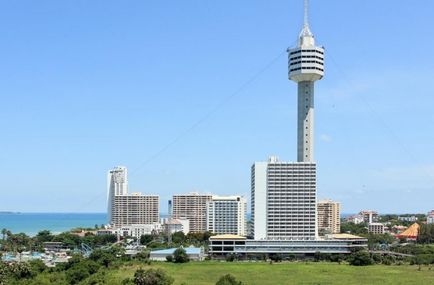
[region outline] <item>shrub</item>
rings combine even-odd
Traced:
[[[133,282],[137,285],[171,285],[174,281],[174,279],[168,275],[161,269],[152,269],[152,268],[147,270],[139,269],[135,272]]]
[[[189,261],[189,258],[184,248],[180,247],[181,248],[176,249],[173,255],[174,255],[174,262],[177,263],[185,263]]]
[[[235,277],[230,274],[227,274],[223,276],[217,281],[216,285],[242,285],[244,284],[240,281],[237,281]]]
[[[166,261],[169,262],[173,262],[173,256],[172,255],[168,255],[167,257],[166,255]]]
[[[373,263],[373,261],[370,256],[368,252],[364,251],[359,251],[354,253],[350,256],[348,262],[349,260],[350,265],[359,266],[363,266],[372,265]]]

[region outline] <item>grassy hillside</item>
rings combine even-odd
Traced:
[[[156,267],[162,268],[170,275],[175,278],[175,284],[203,285],[214,284],[220,276],[229,273],[233,275],[239,280],[249,285],[302,284],[379,284],[383,285],[388,284],[434,284],[434,269],[429,271],[428,267],[423,267],[419,272],[417,266],[401,265],[403,266],[390,266],[378,265],[359,267],[329,263],[275,263],[270,265],[269,263],[238,263],[216,262],[192,262],[185,264],[159,263],[154,263],[151,265],[144,265],[143,268]],[[128,277],[132,277],[138,266],[131,266],[108,272],[108,280],[114,284],[119,284],[124,279]]]

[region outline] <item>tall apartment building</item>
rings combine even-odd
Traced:
[[[324,234],[330,233],[332,234],[336,233],[340,233],[340,203],[329,200],[322,200],[317,203],[317,209],[318,229],[319,233]]]
[[[190,232],[205,232],[207,229],[206,221],[207,217],[206,215],[207,203],[212,200],[212,194],[187,193],[189,194],[182,194],[174,195],[172,201],[172,217],[176,219],[180,218],[184,218],[190,220],[190,224],[189,228]]]
[[[140,193],[133,193],[130,195],[119,195],[114,197],[114,207],[112,213],[112,219],[110,224],[116,227],[137,224],[147,224],[158,223],[160,218],[159,215],[159,195],[143,195]]]
[[[159,222],[159,195],[143,195],[140,193],[136,193],[128,194],[128,184],[127,169],[124,167],[117,167],[108,172],[108,216],[109,224],[115,227],[120,227],[138,224],[150,224]]]
[[[255,240],[313,240],[317,238],[316,215],[316,164],[313,162],[285,162],[279,161],[277,157],[272,157],[266,162],[257,162],[252,166],[251,185],[252,189],[251,196],[251,206],[253,226],[253,234]]]
[[[123,166],[118,166],[108,172],[107,178],[108,192],[108,221],[112,221],[113,212],[115,200],[114,196],[123,195],[127,195],[128,191],[128,181],[127,168]]]
[[[240,196],[213,196],[211,201],[207,202],[207,230],[216,234],[230,234],[242,236],[246,236],[246,222],[247,204],[246,199]]]

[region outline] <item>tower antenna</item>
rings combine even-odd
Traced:
[[[304,27],[309,27],[308,18],[308,12],[309,0],[304,0]]]

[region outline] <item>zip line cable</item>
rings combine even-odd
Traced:
[[[131,171],[129,171],[129,175],[137,173],[141,169],[160,156],[189,134],[192,132],[214,115],[229,103],[233,99],[241,93],[248,87],[256,81],[278,61],[286,52],[286,48],[282,51],[254,74],[247,80],[242,83],[235,91],[231,93],[221,101],[207,113],[200,118],[188,128],[184,130],[141,163],[135,168]],[[102,192],[82,205],[76,210],[80,210],[97,201],[103,196],[108,194],[106,192]]]
[[[407,154],[412,161],[418,162],[417,157],[411,152],[407,146],[399,137],[395,132],[392,127],[390,127],[384,119],[375,109],[368,101],[362,93],[360,96],[356,96],[360,100],[366,105],[369,110],[378,120],[383,127],[399,145],[403,152]],[[330,51],[327,51],[327,54],[331,61],[334,65],[337,71],[343,76],[344,80],[350,87],[354,87],[349,77],[339,66],[332,55],[331,55]],[[427,176],[431,178],[434,183],[434,175],[428,171],[423,170]]]

